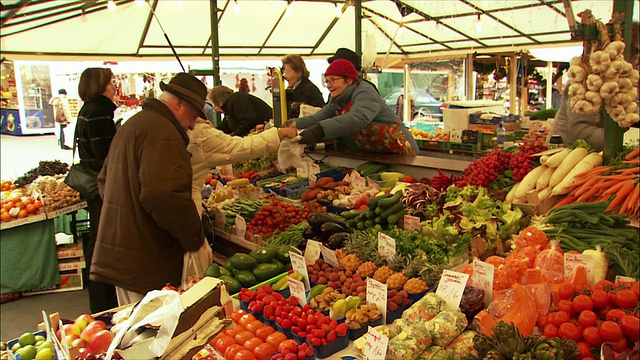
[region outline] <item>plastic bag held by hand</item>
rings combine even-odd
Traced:
[[[302,159],[302,155],[304,152],[305,145],[299,144],[300,136],[294,137],[296,138],[282,140],[278,152],[278,161],[279,165],[282,170],[292,167],[297,168],[301,168],[306,165]]]

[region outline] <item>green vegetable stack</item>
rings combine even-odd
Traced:
[[[381,164],[373,162],[368,162],[361,164],[354,168],[362,177],[366,177],[380,172],[385,170],[389,168],[389,165],[385,164]]]
[[[368,203],[368,210],[342,212],[341,216],[347,219],[347,224],[352,228],[362,230],[369,228],[373,228],[378,231],[394,228],[400,219],[402,219],[405,211],[402,201],[402,190],[396,192],[377,196],[371,199]]]
[[[205,276],[215,277],[225,282],[229,293],[234,294],[240,291],[242,287],[248,288],[266,280],[270,279],[291,269],[291,264],[289,256],[289,251],[296,251],[293,247],[286,245],[282,245],[277,247],[267,247],[255,249],[248,254],[238,253],[232,256],[225,262],[224,266],[220,266],[216,263],[212,264],[205,272]]]

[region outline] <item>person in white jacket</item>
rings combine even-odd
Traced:
[[[64,89],[59,89],[58,94],[50,99],[49,104],[54,107],[54,117],[55,121],[59,124],[59,144],[61,148],[67,150],[72,148],[65,144],[65,128],[71,123],[72,117],[69,104],[67,97],[67,91]]]
[[[195,129],[188,131],[189,143],[187,149],[191,155],[191,163],[193,172],[192,183],[192,197],[201,216],[202,214],[202,199],[201,190],[205,183],[205,179],[211,168],[222,165],[243,161],[269,153],[277,152],[282,139],[293,138],[297,136],[296,128],[272,128],[258,134],[242,137],[229,135],[215,128],[210,121],[197,117]],[[202,248],[194,253],[186,253],[185,257],[183,277],[183,286],[188,276],[194,276],[202,277],[205,269],[213,262],[212,252],[209,245],[206,241]],[[195,258],[196,264],[192,263]]]

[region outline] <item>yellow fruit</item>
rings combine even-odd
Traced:
[[[377,267],[374,262],[368,261],[370,262],[366,262],[359,266],[356,272],[356,274],[360,275],[363,279],[364,278],[372,276],[377,269]]]
[[[416,278],[412,278],[407,281],[404,286],[404,290],[408,293],[412,293],[413,294],[422,292],[427,290],[427,284],[422,279]]]
[[[355,272],[358,268],[362,263],[362,261],[354,254],[350,254],[348,255],[347,255],[339,261],[339,265],[345,269],[346,270],[350,271]]]
[[[45,348],[38,351],[35,357],[35,360],[51,360],[55,359],[55,354],[52,348]]]
[[[23,347],[27,346],[28,345],[34,345],[36,342],[35,335],[31,333],[24,333],[24,334],[20,336],[19,341],[20,346]]]
[[[389,277],[394,274],[393,270],[387,266],[383,266],[376,270],[373,276],[374,279],[382,283],[386,283]]]
[[[37,352],[36,348],[32,345],[28,345],[20,349],[20,359],[23,360],[31,360],[35,359]]]
[[[388,288],[391,289],[400,289],[404,286],[407,281],[407,277],[404,274],[400,273],[395,273],[388,278],[386,283]]]

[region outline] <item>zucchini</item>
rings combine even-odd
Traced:
[[[376,215],[381,215],[382,213],[385,209],[380,206],[377,206],[374,211]]]
[[[358,211],[344,211],[340,214],[345,220],[353,219],[357,218],[361,213],[367,211],[365,210],[360,210]]]
[[[398,212],[391,215],[387,218],[387,221],[390,227],[391,227],[395,226],[398,221],[404,216],[405,212],[405,210],[403,209],[399,211]]]
[[[242,270],[237,272],[234,276],[236,280],[240,282],[242,286],[248,288],[258,283],[254,275],[249,271],[245,270]]]
[[[240,292],[240,291],[242,287],[241,283],[236,279],[234,277],[227,275],[220,275],[219,279],[225,282],[228,291],[230,295]]]
[[[387,209],[385,209],[385,211],[380,214],[381,217],[386,219],[387,218],[392,215],[404,209],[402,202],[399,202]]]
[[[377,224],[383,224],[384,220],[381,216],[377,216],[374,220],[374,223]]]
[[[372,227],[375,225],[375,221],[371,219],[369,219],[365,221],[365,225],[367,228]]]
[[[369,208],[370,209],[374,208],[379,205],[378,204],[379,201],[390,197],[393,195],[391,194],[385,194],[371,198],[367,204]]]
[[[238,253],[229,258],[230,263],[233,269],[242,270],[247,270],[252,268],[257,265],[257,260],[253,257],[247,254]]]
[[[375,218],[376,215],[374,210],[375,209],[370,206],[366,213],[366,218],[371,219]]]
[[[391,197],[383,199],[378,202],[378,206],[386,209],[390,207],[399,202],[400,202],[402,195],[402,191],[396,191]]]
[[[266,263],[264,264],[260,264],[256,265],[256,267],[252,269],[252,273],[258,281],[264,281],[274,277],[281,273],[280,266],[276,264],[270,263]]]
[[[276,257],[277,253],[276,249],[272,248],[259,248],[252,250],[249,254],[249,255],[256,259],[257,263],[265,263],[269,262]]]
[[[363,221],[359,222],[358,222],[356,227],[357,227],[358,230],[364,230],[366,227],[365,222],[361,222]]]

